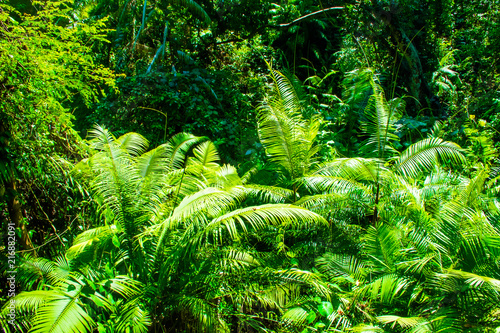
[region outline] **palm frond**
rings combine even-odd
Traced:
[[[409,281],[405,278],[390,274],[391,275],[385,275],[365,285],[361,285],[355,292],[362,297],[368,297],[373,301],[378,303],[387,304],[391,304],[406,291],[407,288],[409,288]]]
[[[195,145],[206,140],[206,137],[198,137],[188,133],[178,133],[169,140],[166,145],[166,151],[169,163],[168,162],[169,170],[183,169],[185,167],[186,157],[187,152]]]
[[[319,215],[297,206],[281,204],[270,204],[245,208],[232,211],[209,222],[204,232],[206,235],[213,234],[215,238],[220,240],[220,232],[227,231],[231,239],[238,239],[240,234],[239,229],[245,232],[252,230],[258,231],[272,225],[298,229],[305,228],[313,228],[318,227],[327,223],[324,218]]]
[[[320,271],[331,279],[335,279],[339,277],[342,277],[353,284],[357,281],[363,281],[368,273],[365,263],[358,257],[350,255],[326,253],[326,254],[316,259],[316,262]]]
[[[440,332],[459,333],[463,332],[463,322],[460,320],[459,315],[454,309],[448,308],[441,308],[435,313],[424,321],[420,322],[414,327],[412,328],[411,333],[429,333]]]
[[[301,108],[300,98],[298,93],[294,85],[288,76],[281,72],[271,68],[270,64],[267,65],[270,70],[270,76],[274,83],[274,94],[282,101],[284,106],[287,111],[295,112],[299,112]]]
[[[216,148],[214,144],[210,141],[205,141],[194,148],[193,152],[196,163],[201,165],[206,168],[212,168],[220,166],[218,163],[220,159]]]
[[[69,332],[74,333],[91,332],[94,327],[95,323],[83,306],[79,298],[83,286],[78,283],[62,284],[58,289],[47,292],[44,296],[44,302],[38,306],[35,317],[32,322],[32,326],[29,332],[38,333],[60,333]],[[33,295],[24,295],[28,297]],[[26,292],[28,294],[34,292]]]
[[[301,307],[295,307],[290,309],[283,314],[282,319],[283,320],[285,325],[288,326],[302,327],[305,324],[308,317],[309,312]]]
[[[315,175],[319,175],[343,178],[355,181],[360,181],[375,182],[377,179],[377,174],[381,168],[383,169],[379,160],[356,157],[357,158],[338,158],[323,164],[312,174]]]
[[[225,191],[217,188],[209,187],[184,198],[175,209],[172,215],[172,219],[185,219],[197,212],[203,211],[209,217],[214,217],[218,216],[232,208],[234,208],[239,198],[241,198],[244,192],[236,188],[230,191]]]
[[[237,272],[241,272],[250,267],[256,266],[260,266],[260,261],[250,252],[232,248],[226,248],[221,254],[219,261],[219,265],[224,271]]]
[[[294,268],[287,270],[279,270],[274,273],[282,280],[289,283],[300,284],[304,284],[314,288],[315,292],[328,300],[331,300],[331,291],[326,282],[322,279],[320,274],[309,271]]]
[[[397,159],[393,169],[397,173],[401,174],[407,177],[417,177],[424,172],[432,170],[441,160],[455,164],[465,163],[465,158],[460,147],[455,143],[444,141],[439,138],[435,138],[431,137],[420,141],[407,148]]]
[[[383,267],[390,269],[393,265],[393,261],[396,256],[397,251],[402,247],[401,239],[396,228],[393,228],[385,224],[378,224],[375,226],[370,226],[367,231],[367,232],[363,238],[363,249],[370,257],[374,259],[374,263],[377,267],[379,263],[383,269]]]
[[[293,195],[293,191],[281,187],[261,185],[255,184],[248,184],[243,187],[245,191],[247,191],[249,197],[258,199],[260,202],[267,203],[283,203],[290,199]]]
[[[17,270],[16,281],[29,287],[25,289],[28,289],[34,284],[42,283],[38,285],[39,289],[45,282],[52,285],[68,277],[70,273],[70,270],[65,259],[57,258],[59,262],[50,261],[44,258],[36,258],[29,256],[25,256],[19,260],[19,266]]]
[[[235,167],[228,164],[224,164],[216,169],[215,176],[216,180],[214,186],[221,188],[228,188],[242,185],[243,183],[241,179],[238,174],[237,170]]]
[[[140,134],[131,132],[123,135],[116,139],[114,142],[120,148],[124,150],[133,157],[141,155],[147,151],[149,144],[147,140]]]
[[[160,175],[164,173],[168,172],[167,166],[166,151],[166,144],[164,144],[139,156],[135,160],[135,166],[141,178],[145,179],[154,177],[154,175]]]
[[[140,282],[133,279],[127,276],[123,275],[119,275],[112,278],[99,281],[99,284],[108,287],[113,291],[120,295],[126,299],[130,299],[138,296],[141,294],[144,287]]]
[[[406,329],[411,328],[416,326],[424,321],[424,319],[420,317],[403,317],[392,315],[382,315],[384,316],[379,316],[375,319],[384,325],[386,325],[391,324],[391,328],[395,328],[397,326],[396,325],[403,329]]]
[[[357,194],[368,199],[373,196],[371,187],[356,181],[344,178],[328,176],[314,175],[301,178],[298,180],[300,184],[313,193],[328,193],[333,194],[333,193],[349,195],[353,194]]]
[[[318,117],[314,116],[307,120],[303,118],[301,103],[298,94],[290,80],[283,74],[275,70],[271,70],[271,77],[274,82],[274,91],[262,104],[258,111],[258,129],[259,139],[265,148],[271,162],[275,163],[283,168],[288,174],[291,179],[298,177],[305,174],[314,161],[313,158],[317,151],[318,147],[314,145],[317,134],[319,130],[320,122]]]
[[[210,305],[208,301],[200,298],[187,295],[183,295],[178,301],[178,306],[179,310],[188,312],[186,313],[191,316],[197,331],[202,332],[217,332],[219,321],[217,314],[217,310],[212,306]]]
[[[364,118],[361,123],[360,129],[368,136],[368,139],[363,142],[360,150],[367,156],[371,156],[380,158],[384,158],[388,156],[388,154],[394,155],[397,151],[392,147],[391,141],[397,141],[398,137],[394,134],[395,130],[394,124],[395,120],[395,114],[396,110],[392,110],[385,99],[382,88],[375,84],[373,84],[373,93],[370,97],[363,113]]]
[[[109,225],[95,228],[85,231],[80,234],[74,239],[73,244],[67,251],[66,254],[68,258],[72,258],[76,257],[86,250],[90,247],[94,246],[98,246],[104,242],[106,242],[112,238],[118,231],[116,225]],[[96,250],[98,248],[92,248],[92,250]]]
[[[148,332],[149,326],[151,326],[152,322],[148,312],[142,309],[139,303],[135,300],[126,302],[124,306],[120,310],[118,314],[120,320],[116,328],[118,333],[144,333]]]
[[[361,124],[360,128],[368,138],[363,143],[359,150],[367,156],[382,158],[396,154],[395,150],[392,146],[391,141],[399,140],[395,133],[394,123],[405,103],[399,98],[388,103],[385,98],[383,89],[377,81],[376,76],[372,69],[368,68],[348,73],[344,80],[344,84],[347,88],[343,99],[355,110],[360,112],[360,120]]]

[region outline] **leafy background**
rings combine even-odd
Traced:
[[[7,223],[16,224],[16,320],[9,323],[7,285],[0,286],[0,327],[9,332],[499,332],[500,316],[499,86],[498,39],[500,35],[498,1],[401,0],[391,1],[143,0],[42,1],[6,1],[0,5],[0,219],[2,226],[0,252],[7,254]],[[2,273],[8,270],[8,259],[1,259]]]

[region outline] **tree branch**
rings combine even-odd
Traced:
[[[324,14],[330,11],[344,9],[344,7],[329,7],[306,15],[298,18],[293,21],[288,23],[280,24],[279,25],[274,27],[281,28],[286,28],[301,22],[301,21],[309,19],[312,17],[319,15]]]

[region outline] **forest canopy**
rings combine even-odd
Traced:
[[[500,44],[500,1],[396,0],[279,0],[5,0],[0,7],[0,332],[135,332],[372,332],[411,333],[438,332],[500,332]]]

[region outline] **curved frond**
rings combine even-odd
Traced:
[[[85,231],[81,233],[74,239],[73,244],[67,251],[66,254],[68,258],[72,258],[76,257],[86,250],[90,247],[94,247],[100,243],[106,242],[114,236],[118,231],[115,225],[108,226],[104,226],[95,228]],[[96,248],[91,248],[94,250]]]
[[[215,217],[232,208],[234,208],[239,198],[243,195],[243,191],[236,189],[229,191],[225,191],[217,188],[209,187],[189,196],[185,197],[174,210],[171,219],[184,219],[189,218],[189,216],[201,211],[208,215],[206,217]]]
[[[357,158],[338,158],[323,164],[312,174],[314,175],[318,175],[335,177],[349,179],[347,180],[373,182],[377,181],[377,175],[380,169],[384,170],[379,160],[356,157]]]
[[[40,281],[48,283],[52,285],[68,277],[70,272],[69,268],[65,259],[58,258],[59,262],[55,262],[42,258],[36,258],[29,256],[19,259],[19,266],[17,269],[16,282],[24,284],[28,286],[39,283]]]
[[[178,308],[181,310],[187,311],[190,316],[194,319],[194,324],[198,331],[217,332],[217,327],[219,322],[217,312],[215,308],[210,305],[208,301],[200,298],[194,297],[187,295],[183,295],[178,301]]]
[[[304,175],[313,163],[312,157],[316,154],[318,148],[314,145],[320,124],[319,118],[314,116],[307,120],[303,118],[300,100],[295,89],[289,79],[281,73],[271,69],[271,76],[274,82],[274,93],[269,96],[262,104],[258,111],[258,132],[260,141],[265,148],[270,161],[284,168],[288,173],[291,179]]]
[[[67,284],[67,291],[54,291],[46,294],[44,298],[44,303],[39,306],[33,321],[29,333],[75,333],[90,332],[93,330],[95,323],[81,304],[79,297],[81,292],[82,286],[76,283]]]
[[[251,230],[261,230],[271,225],[289,227],[298,229],[305,228],[312,228],[327,224],[326,220],[318,214],[309,211],[303,208],[291,205],[277,204],[266,205],[250,207],[236,210],[212,220],[207,226],[204,232],[207,235],[212,234],[216,239],[220,237],[220,233],[226,229],[231,239],[239,239],[240,229],[244,232]]]
[[[167,154],[169,170],[183,169],[185,167],[186,157],[187,152],[195,145],[208,139],[205,137],[198,137],[188,133],[178,133],[169,140],[166,145],[166,154]]]
[[[216,148],[214,144],[210,141],[205,141],[194,148],[193,152],[194,154],[194,160],[199,164],[206,168],[218,167],[219,165],[218,163],[220,159]]]
[[[440,161],[446,161],[456,164],[465,163],[465,158],[460,147],[454,143],[441,140],[443,139],[431,137],[420,141],[407,148],[396,161],[393,170],[397,173],[401,174],[407,177],[417,177],[422,173],[432,170]]]
[[[131,156],[139,156],[146,152],[148,148],[149,144],[147,140],[141,135],[137,133],[132,132],[122,135],[113,142],[120,148],[126,151]]]
[[[394,124],[395,120],[395,110],[392,110],[385,99],[382,88],[374,84],[373,87],[373,93],[370,97],[367,105],[364,110],[364,119],[361,123],[360,129],[370,137],[362,144],[361,151],[363,152],[368,156],[383,158],[387,156],[396,154],[397,152],[392,146],[391,141],[397,141],[398,137],[394,134],[395,130]]]
[[[356,290],[356,293],[361,297],[367,297],[376,302],[384,304],[391,304],[406,291],[410,284],[408,280],[402,277],[400,277],[390,274],[392,275],[385,275],[369,283],[364,285],[360,285],[359,289]]]
[[[295,283],[304,284],[314,288],[315,292],[329,300],[331,299],[331,291],[328,285],[322,278],[320,274],[309,271],[294,268],[287,270],[280,270],[275,272],[280,279],[280,280],[285,281],[291,283]]]
[[[366,276],[369,272],[365,263],[358,257],[350,255],[327,253],[315,260],[320,271],[331,279],[334,279],[338,277],[342,277],[348,281],[354,284],[356,280],[360,281],[364,280]]]
[[[141,308],[137,301],[128,301],[120,310],[118,315],[120,320],[116,328],[118,333],[144,333],[148,332],[149,327],[152,323],[149,313]]]
[[[424,319],[419,317],[403,317],[392,315],[382,315],[384,316],[379,316],[375,319],[381,323],[385,325],[386,325],[390,324],[392,329],[393,328],[397,326],[396,325],[403,329],[406,329],[411,328],[416,326],[424,321]]]
[[[387,103],[382,87],[378,82],[375,74],[371,68],[365,68],[365,69],[353,71],[347,74],[343,84],[347,87],[344,99],[352,108],[360,112],[360,128],[368,138],[365,140],[360,149],[365,155],[380,158],[385,158],[386,156],[396,154],[396,150],[392,146],[391,141],[399,140],[395,133],[394,123],[401,110],[405,103],[400,98]]]
[[[168,171],[167,167],[166,150],[166,144],[163,144],[154,149],[147,152],[139,156],[135,160],[135,166],[140,177],[144,179],[150,179],[157,175],[162,175],[162,173],[166,173]]]
[[[258,199],[260,202],[269,203],[284,203],[293,196],[293,191],[280,187],[262,185],[252,184],[248,184],[243,187],[245,191],[247,191],[249,197]]]
[[[299,183],[313,193],[329,193],[346,194],[351,194],[355,193],[360,194],[364,197],[369,198],[373,196],[371,187],[359,182],[344,178],[316,175],[312,175],[314,176],[309,176],[299,179]]]

